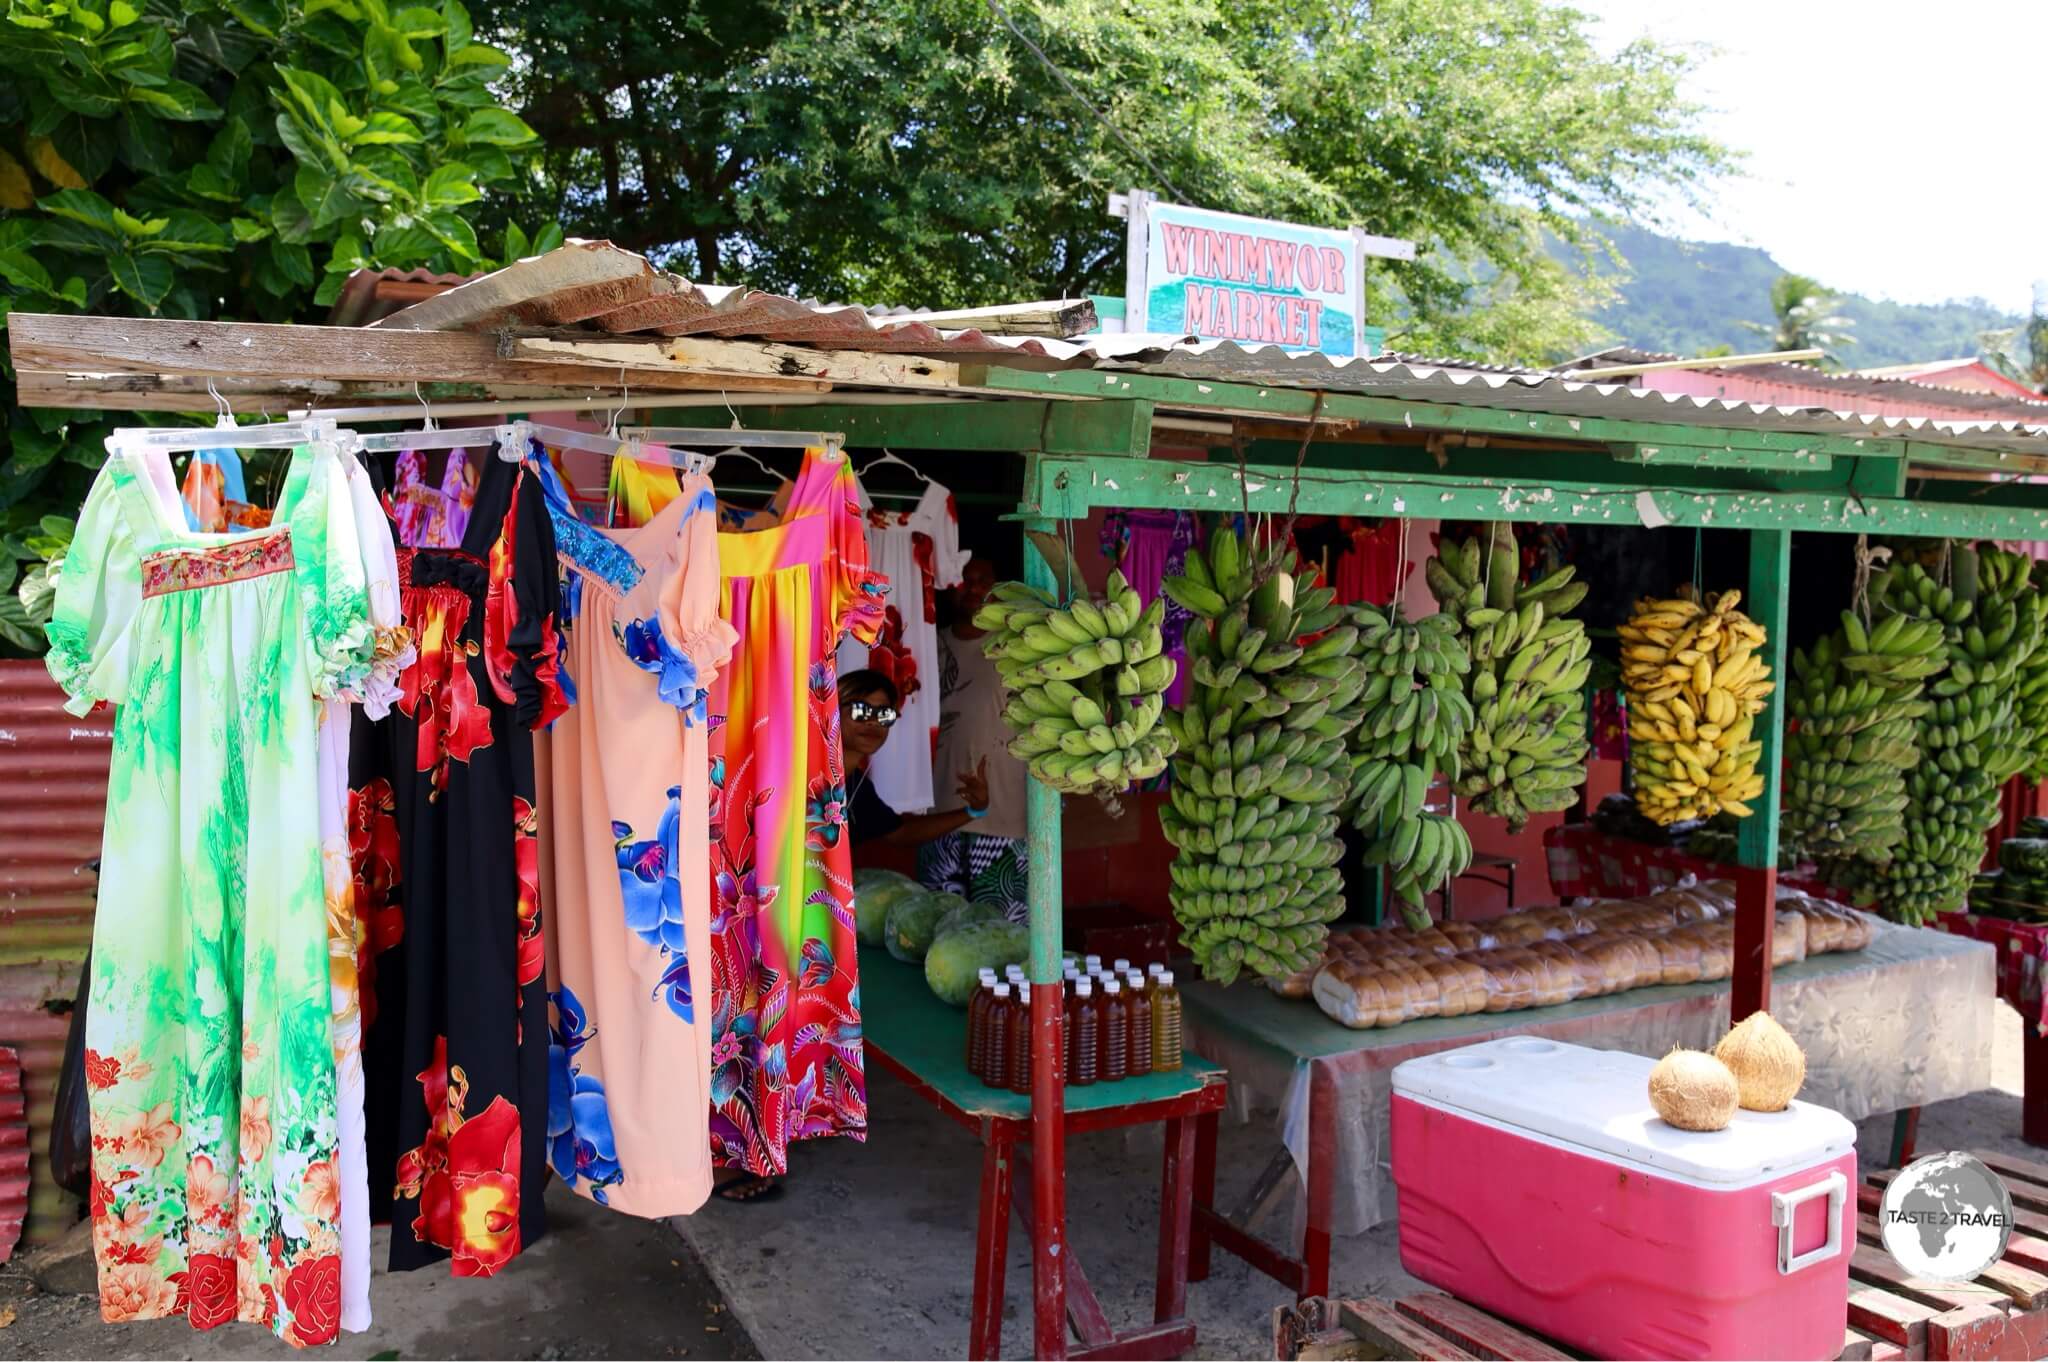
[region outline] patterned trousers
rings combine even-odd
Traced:
[[[920,846],[918,858],[918,879],[933,891],[953,892],[973,902],[987,902],[1001,907],[1009,920],[1021,923],[1028,919],[1028,849],[1025,840],[986,836],[963,831],[950,834]]]

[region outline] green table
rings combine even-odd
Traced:
[[[863,1033],[867,1053],[924,1099],[978,1136],[984,1144],[969,1348],[970,1358],[999,1358],[1008,1223],[1013,1212],[1031,1232],[1029,1202],[1012,1199],[1013,1166],[1025,1160],[1032,1130],[1030,1095],[989,1088],[966,1070],[966,1012],[938,1001],[925,982],[922,968],[898,961],[881,949],[863,948],[859,960]],[[1196,1331],[1186,1317],[1186,1288],[1191,1234],[1196,1119],[1219,1112],[1226,1098],[1225,1070],[1188,1053],[1181,1070],[1065,1089],[1065,1132],[1076,1133],[1159,1121],[1165,1125],[1165,1155],[1161,1189],[1161,1228],[1152,1326],[1119,1334],[1111,1328],[1074,1254],[1067,1261],[1067,1315],[1081,1342],[1069,1358],[1180,1356],[1192,1350]]]

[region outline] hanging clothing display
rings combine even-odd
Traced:
[[[236,1319],[264,1324],[293,1345],[331,1342],[340,1323],[343,1234],[336,1065],[331,1030],[330,957],[318,827],[318,698],[366,662],[372,639],[342,463],[330,445],[292,450],[272,530],[230,535],[190,532],[166,452],[128,448],[111,454],[95,482],[57,581],[47,664],[81,715],[103,700],[118,706],[89,994],[85,1060],[93,1137],[90,1203],[103,1318],[115,1322],[182,1314],[199,1329]]]
[[[882,630],[886,583],[871,570],[853,473],[844,457],[809,450],[780,525],[756,533],[718,535],[722,614],[739,640],[710,697],[710,814],[713,868],[711,1145],[714,1163],[766,1176],[784,1173],[789,1142],[832,1134],[864,1139],[866,1115],[844,766],[841,754],[834,649],[844,633],[870,646]]]
[[[607,497],[610,525],[617,528],[636,528],[646,524],[683,493],[676,471],[672,466],[620,457],[611,459]]]
[[[194,531],[220,533],[267,527],[271,521],[271,509],[250,503],[245,487],[242,461],[236,449],[220,448],[195,451],[190,457],[182,493],[187,528]]]
[[[921,496],[909,511],[881,510],[859,488],[860,506],[867,516],[870,565],[890,583],[882,631],[872,644],[849,638],[839,644],[838,667],[841,674],[867,667],[888,676],[898,691],[898,719],[868,768],[877,794],[898,814],[926,812],[934,807],[935,786],[950,792],[957,772],[934,772],[935,746],[940,717],[936,592],[958,586],[967,560],[959,545],[958,521],[949,490],[928,480]]]
[[[439,486],[428,486],[425,475],[425,459],[419,451],[409,450],[399,454],[392,496],[393,513],[401,542],[415,548],[456,548],[463,544],[478,491],[479,474],[467,451],[458,449],[449,451]]]
[[[1196,544],[1197,530],[1192,513],[1158,510],[1114,510],[1105,515],[1098,543],[1105,558],[1121,572],[1146,605],[1161,593],[1163,579],[1183,573],[1187,550]],[[1193,614],[1169,597],[1163,627],[1164,655],[1174,659],[1177,671],[1166,692],[1166,705],[1178,709],[1185,700],[1188,672],[1184,644],[1185,630]]]
[[[492,1275],[542,1232],[547,1116],[547,1029],[538,880],[532,730],[561,714],[565,703],[556,679],[556,550],[552,525],[536,475],[525,465],[486,455],[460,547],[420,547],[399,520],[398,566],[403,616],[418,648],[391,713],[379,721],[360,716],[351,746],[350,833],[359,914],[368,940],[360,962],[372,1212],[392,1222],[391,1268],[402,1271],[452,1256],[455,1276]]]
[[[689,1214],[711,1191],[711,1007],[700,991],[710,976],[711,896],[707,691],[737,637],[719,614],[720,582],[715,499],[701,473],[682,477],[680,494],[640,529],[606,532],[575,520],[564,487],[543,469],[563,572],[575,581],[564,609],[564,664],[576,687],[576,704],[537,741],[541,814],[540,874],[551,1008],[549,1163],[571,1190],[615,1209],[647,1217]]]

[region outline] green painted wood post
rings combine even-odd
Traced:
[[[1753,725],[1753,735],[1762,745],[1758,768],[1764,779],[1763,789],[1740,824],[1738,848],[1738,894],[1730,1020],[1738,1021],[1756,1011],[1768,1009],[1770,1002],[1771,946],[1775,912],[1782,778],[1784,702],[1788,677],[1786,633],[1790,580],[1789,564],[1790,530],[1750,530],[1749,585],[1745,601],[1746,611],[1768,635],[1762,654],[1774,687]]]
[[[1063,1360],[1067,1348],[1065,1264],[1063,1010],[1061,984],[1062,900],[1061,795],[1034,777],[1027,782],[1028,892],[1031,953],[1029,973],[1033,986],[1030,1020],[1032,1039],[1033,1308],[1035,1357]],[[1024,522],[1024,581],[1059,595],[1063,587],[1031,539],[1031,531],[1053,532],[1057,522],[1040,517]]]

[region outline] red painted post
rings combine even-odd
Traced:
[[[1161,1224],[1155,1286],[1155,1323],[1176,1321],[1186,1314],[1188,1270],[1196,1140],[1195,1119],[1175,1116],[1165,1122],[1161,1198]]]
[[[1333,1217],[1337,1101],[1334,1082],[1326,1064],[1315,1064],[1311,1070],[1309,1122],[1309,1158],[1304,1180],[1305,1210],[1301,1299],[1329,1294],[1329,1265]]]
[[[1011,1164],[1009,1140],[998,1131],[985,1131],[971,1308],[969,1358],[976,1361],[1001,1358],[1001,1338],[1011,1207]]]
[[[2048,1146],[2048,1037],[2043,1037],[2033,1021],[2022,1015],[2020,1022],[2023,1029],[2022,1052],[2023,1063],[2022,1138],[2028,1143],[2039,1146]]]
[[[1066,1358],[1066,1326],[1063,1057],[1061,989],[1055,984],[1032,989],[1032,1024],[1034,1044],[1032,1110],[1033,1155],[1034,1255],[1034,1350],[1036,1358],[1053,1360]]]
[[[1731,992],[1731,1023],[1738,1022],[1756,1012],[1768,1010],[1770,1003],[1771,975],[1771,943],[1774,929],[1777,873],[1775,867],[1760,868],[1743,866],[1736,871],[1737,899]]]
[[[1193,1201],[1196,1206],[1213,1209],[1215,1197],[1216,1145],[1218,1133],[1219,1114],[1211,1110],[1196,1118]],[[1190,1244],[1188,1278],[1192,1281],[1207,1281],[1211,1266],[1211,1237],[1206,1222],[1196,1215]]]

